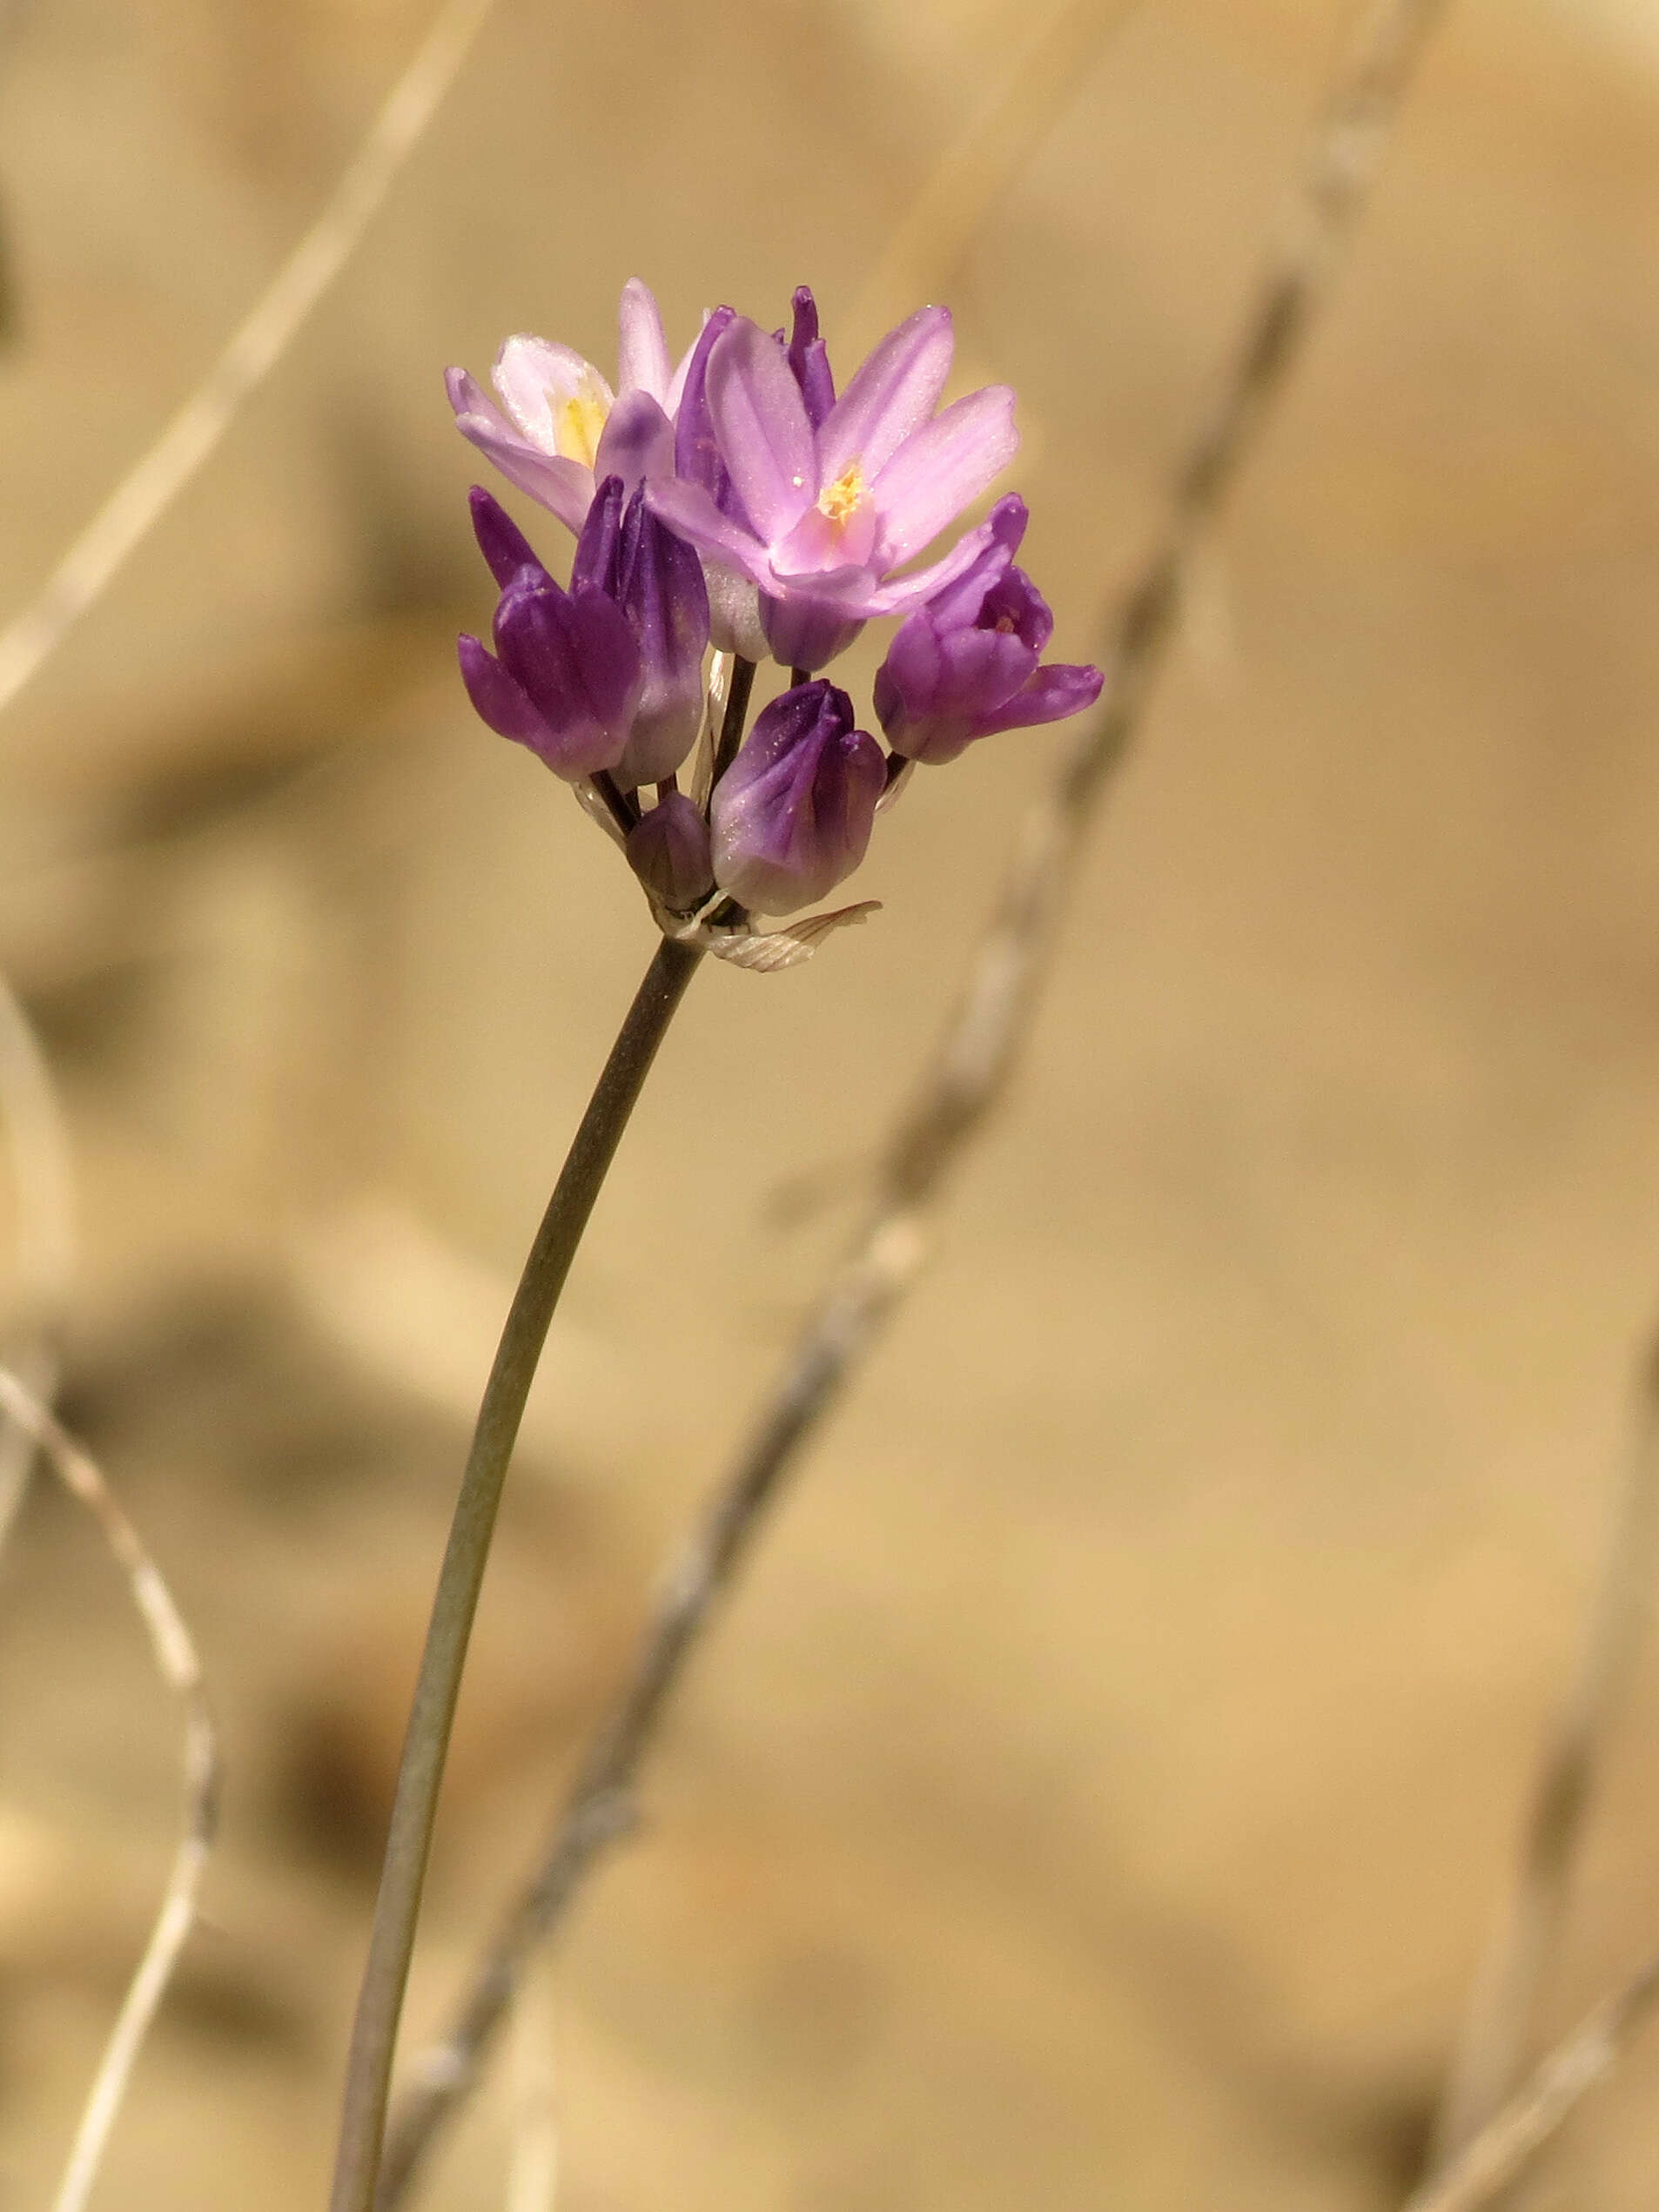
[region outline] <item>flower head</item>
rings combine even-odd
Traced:
[[[623,287],[619,309],[619,373],[615,393],[594,367],[568,346],[523,333],[506,340],[491,377],[502,407],[497,407],[467,371],[452,366],[445,380],[459,429],[516,486],[579,533],[599,481],[615,473],[629,490],[647,475],[674,467],[674,424],[691,354],[671,368],[662,320],[654,296],[641,280],[633,278]]]
[[[1011,564],[1027,525],[1025,502],[1011,494],[997,503],[986,524],[989,540],[968,569],[903,622],[875,679],[874,703],[883,730],[897,755],[935,764],[956,758],[974,740],[996,732],[1060,719],[1092,704],[1102,686],[1102,673],[1094,667],[1058,664],[1038,667],[1038,656],[1052,633],[1052,614],[1024,571]]]
[[[847,694],[821,678],[789,690],[765,709],[712,795],[710,817],[715,880],[746,906],[780,915],[820,898],[860,864],[887,777],[883,756],[873,737],[855,728],[852,703]]]
[[[778,660],[814,669],[840,650],[870,616],[907,612],[962,573],[976,556],[979,541],[971,537],[928,570],[896,575],[982,492],[1017,450],[1011,390],[988,387],[935,415],[954,352],[950,317],[944,308],[924,308],[882,340],[837,400],[816,334],[816,311],[797,300],[796,333],[787,348],[746,319],[735,316],[708,347],[701,400],[730,490],[724,501],[702,481],[647,473],[647,501],[675,532],[748,577],[758,588],[767,636]]]

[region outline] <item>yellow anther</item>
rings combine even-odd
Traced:
[[[598,445],[608,415],[610,402],[596,376],[590,371],[586,374],[574,393],[563,399],[549,393],[555,449],[560,455],[591,468],[595,465]]]
[[[844,525],[852,518],[867,496],[867,487],[860,462],[852,461],[837,478],[822,490],[817,501],[818,510],[833,524]]]

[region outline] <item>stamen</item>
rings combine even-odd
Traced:
[[[867,497],[867,487],[860,462],[855,458],[835,481],[823,489],[817,501],[818,510],[833,524],[843,526],[852,518]]]
[[[561,398],[550,389],[548,396],[556,451],[560,455],[592,469],[595,465],[598,445],[609,413],[610,402],[595,373],[589,370],[573,394]]]

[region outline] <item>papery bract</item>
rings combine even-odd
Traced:
[[[821,898],[856,868],[864,855],[886,777],[885,760],[874,738],[856,728],[848,694],[822,679],[790,689],[766,708],[712,794],[710,813],[715,880],[746,906],[770,914],[784,914]]]

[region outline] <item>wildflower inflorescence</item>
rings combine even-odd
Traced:
[[[911,763],[942,763],[990,733],[1056,720],[1093,703],[1103,679],[1093,667],[1038,663],[1053,627],[1048,607],[1015,561],[1027,520],[1024,501],[1009,495],[930,564],[910,566],[990,486],[1017,450],[1011,390],[991,386],[937,411],[954,350],[949,312],[925,306],[883,339],[838,397],[810,291],[796,292],[791,330],[769,333],[727,306],[715,309],[680,363],[672,366],[654,296],[635,279],[621,292],[617,389],[570,348],[525,335],[506,341],[493,374],[500,407],[460,368],[447,380],[459,428],[517,488],[558,516],[577,537],[568,589],[554,580],[499,501],[480,487],[471,494],[474,531],[499,589],[492,652],[471,635],[460,639],[460,669],[474,708],[491,728],[535,751],[617,837],[665,931],[753,966],[787,965],[854,909],[759,933],[751,915],[790,915],[842,883],[863,860],[878,807]],[[873,618],[903,618],[874,682],[873,707],[890,750],[858,726],[851,698],[821,674]],[[770,659],[789,670],[789,686],[742,729],[756,665]]]

